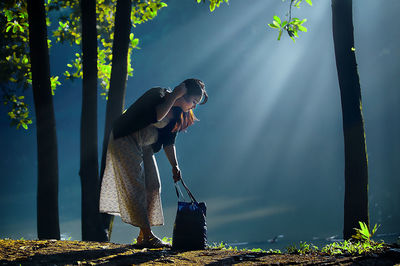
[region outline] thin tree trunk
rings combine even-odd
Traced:
[[[83,54],[82,58],[83,72],[82,95],[81,132],[80,171],[82,200],[81,204],[82,230],[82,240],[87,241],[107,241],[107,237],[105,232],[102,227],[102,218],[99,212],[99,192],[98,159],[97,115],[97,40],[96,17],[96,0],[81,0],[82,38],[82,50]]]
[[[100,175],[102,179],[105,167],[106,155],[109,138],[112,128],[113,121],[122,113],[124,106],[124,101],[126,88],[127,72],[127,61],[129,44],[130,40],[129,37],[131,29],[131,18],[132,0],[118,0],[117,2],[115,20],[114,38],[112,52],[112,68],[110,82],[110,87],[108,95],[108,99],[106,109],[106,116],[101,165]],[[109,230],[109,240],[111,236],[112,222],[112,216],[104,213],[104,226],[106,230]]]
[[[39,239],[60,239],[58,207],[58,161],[57,148],[56,127],[50,79],[50,67],[47,40],[46,14],[43,0],[38,1],[28,0],[29,38],[30,52],[32,75],[32,84],[36,116],[37,134],[38,166],[37,214],[37,230]]]
[[[332,13],[333,35],[338,76],[340,88],[342,109],[345,155],[345,188],[344,211],[344,224],[343,235],[344,239],[349,239],[355,232],[353,228],[359,228],[358,221],[365,222],[369,227],[368,194],[368,168],[364,124],[362,110],[361,91],[354,48],[354,43],[352,13],[352,0],[332,0]]]

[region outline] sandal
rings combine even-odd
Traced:
[[[172,246],[170,243],[163,241],[157,237],[155,236],[146,240],[138,241],[136,245],[137,247],[142,248],[171,248]]]

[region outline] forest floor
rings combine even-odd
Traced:
[[[273,254],[262,252],[254,252],[246,250],[222,249],[215,248],[204,250],[195,251],[179,252],[168,249],[137,249],[134,245],[107,243],[98,242],[43,240],[0,240],[0,265],[95,265],[99,264],[112,265],[129,265],[133,264],[152,265],[176,264],[179,265],[230,265],[234,264],[251,265],[345,265],[400,265],[400,245],[388,245],[381,251],[377,253],[367,255],[347,256],[325,256],[321,254],[308,254],[304,255],[288,254]]]

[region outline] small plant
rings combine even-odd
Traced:
[[[288,253],[295,254],[307,254],[312,253],[318,251],[318,247],[315,246],[315,245],[307,243],[308,242],[300,242],[299,247],[298,249],[296,245],[291,245],[286,248]]]
[[[348,240],[341,242],[337,242],[327,245],[321,249],[321,252],[328,255],[358,255],[365,254],[377,251],[379,251],[384,248],[384,244],[383,242],[379,243],[371,241],[372,242],[363,242],[359,241],[355,242],[350,240]]]
[[[293,245],[291,245],[287,247],[286,248],[287,253],[293,254],[297,254],[298,252],[298,250],[296,246],[292,244]]]
[[[341,255],[345,254],[354,255],[366,254],[368,253],[382,250],[385,244],[382,242],[379,243],[372,240],[372,237],[380,226],[376,224],[372,230],[372,231],[369,230],[367,225],[363,222],[359,222],[360,228],[353,228],[356,230],[356,234],[352,236],[352,239],[341,242],[337,242],[327,245],[321,249],[321,252],[330,255]]]
[[[210,245],[209,244],[209,248],[214,249],[225,249],[227,248],[227,244],[223,242],[218,243],[214,242]]]
[[[270,249],[266,252],[269,254],[282,254],[282,252],[278,249],[272,250],[274,249]]]
[[[374,228],[370,232],[368,226],[367,227],[366,223],[359,221],[360,228],[353,228],[356,230],[356,234],[351,237],[354,239],[356,239],[365,242],[369,242],[373,241],[371,239],[372,237],[376,232],[380,225],[375,224]]]
[[[252,252],[259,252],[257,253],[267,252],[260,248],[254,248],[249,250],[245,249],[244,250]]]

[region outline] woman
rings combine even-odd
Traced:
[[[150,248],[169,247],[170,245],[156,237],[151,230],[151,226],[163,225],[164,221],[160,195],[160,178],[154,154],[163,148],[172,168],[173,179],[177,183],[181,178],[181,172],[176,158],[175,139],[178,131],[184,130],[197,120],[192,110],[199,104],[205,104],[208,98],[203,81],[196,79],[187,79],[177,86],[172,92],[164,88],[159,87],[148,90],[119,117],[114,123],[108,146],[106,164],[102,182],[100,198],[100,212],[121,216],[122,221],[131,224],[140,228],[140,232],[137,238],[137,245]]]

